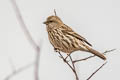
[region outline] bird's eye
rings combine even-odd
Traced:
[[[54,21],[50,21],[48,22],[52,22]]]

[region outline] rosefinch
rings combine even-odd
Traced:
[[[49,39],[51,44],[53,45],[54,49],[56,49],[65,53],[67,53],[67,55],[71,54],[72,52],[80,50],[80,51],[84,51],[89,52],[99,57],[104,60],[106,60],[106,57],[104,55],[97,51],[93,49],[92,50],[92,46],[86,39],[75,32],[68,26],[63,23],[61,19],[57,16],[49,16],[45,22],[43,23],[46,24],[48,35]]]

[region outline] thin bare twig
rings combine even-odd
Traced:
[[[60,56],[67,65],[74,71],[74,70],[70,64],[69,65],[68,61],[66,61],[60,52],[57,52],[61,55]]]
[[[60,52],[57,52],[61,55],[60,56],[63,60],[71,69],[75,75],[76,76],[76,80],[79,80],[77,73],[75,69],[74,63],[72,63],[73,67],[70,65],[68,61],[64,58]],[[73,62],[72,59],[71,57],[71,62]]]
[[[54,13],[56,17],[57,15],[56,10],[54,8]]]
[[[75,63],[81,61],[82,61],[95,57],[95,55],[84,58],[85,59],[75,60],[73,61],[72,57],[70,56],[72,55],[69,55],[72,65],[72,67],[67,60],[66,61],[66,57],[65,59],[60,52],[60,51],[57,52],[61,55],[60,56],[67,65],[71,68],[74,73],[76,77],[76,80],[79,80],[79,78],[76,71],[75,67]],[[101,66],[93,73],[92,74],[87,80],[90,80],[94,74],[95,75],[107,62],[103,63],[105,64],[101,64],[103,65]],[[117,49],[111,49],[113,50],[108,50],[102,53],[105,55],[107,54],[105,53],[111,52]]]
[[[76,71],[75,64],[74,65],[73,60],[70,54],[69,56],[74,70],[74,72],[76,76],[76,80],[79,80],[78,75]]]
[[[90,75],[90,78],[89,76],[87,80],[90,80],[101,68],[108,62],[103,63],[105,64],[101,64],[103,65],[99,67],[96,71],[91,74],[93,75]]]
[[[73,61],[73,63],[79,62],[80,61],[84,61],[91,58],[96,57],[94,54],[93,56],[91,56],[78,60]],[[102,53],[105,55],[107,55],[105,54],[113,51],[117,49],[110,49],[112,50],[108,50]]]
[[[31,45],[31,47],[32,45],[35,50],[37,54],[36,53],[36,58],[35,71],[35,80],[39,80],[39,72],[38,74],[39,70],[39,65],[40,51],[40,47],[36,44],[31,35],[27,28],[27,27],[24,21],[20,11],[17,5],[15,0],[11,0],[11,2],[13,6],[14,10],[16,14],[16,16],[20,24],[23,31],[26,36],[26,37],[30,43]]]

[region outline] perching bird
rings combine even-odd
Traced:
[[[63,23],[61,19],[57,16],[49,16],[45,22],[43,23],[46,24],[48,35],[49,39],[51,44],[53,45],[54,49],[56,49],[65,53],[67,53],[67,55],[71,54],[72,52],[80,50],[80,51],[84,51],[89,52],[99,57],[104,60],[106,60],[106,57],[104,55],[97,51],[93,49],[92,50],[92,46],[86,39],[75,32],[68,26]]]

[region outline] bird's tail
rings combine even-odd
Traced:
[[[99,57],[104,60],[106,60],[106,57],[101,53],[87,46],[86,47],[89,51],[90,52],[95,55]]]

